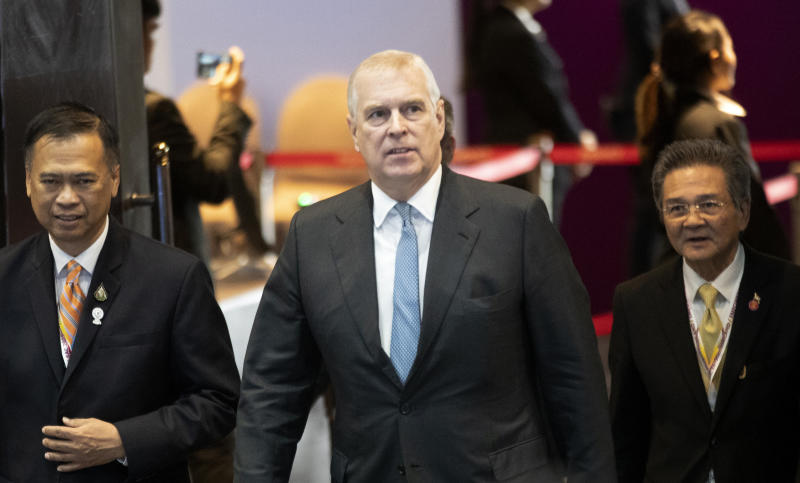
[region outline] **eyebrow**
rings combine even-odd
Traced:
[[[713,199],[719,199],[725,196],[718,194],[713,194],[707,193],[709,194],[702,194],[697,196],[691,201],[689,201],[685,198],[681,197],[677,197],[665,199],[665,203],[672,202],[692,202],[708,200]]]
[[[68,173],[48,171],[44,171],[38,174],[40,178],[47,177],[77,177],[96,176],[100,176],[99,174],[91,171],[83,172],[72,173]]]
[[[391,109],[390,106],[394,103],[376,102],[377,103],[366,104],[363,108],[364,112],[371,110],[382,108],[387,108]],[[406,100],[399,103],[399,106],[402,107],[410,105],[420,104],[425,105],[425,98],[420,97]]]

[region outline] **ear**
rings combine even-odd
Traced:
[[[435,116],[437,123],[439,131],[439,140],[443,137],[445,129],[445,117],[444,100],[440,97],[435,104]]]
[[[354,147],[355,151],[359,152],[360,150],[358,143],[357,134],[357,128],[356,121],[352,117],[348,115],[346,119],[349,131],[353,139]]]
[[[25,178],[26,186],[26,193],[29,198],[30,198],[31,194],[31,188],[32,182],[31,175],[31,171],[30,169],[26,169],[26,174]]]
[[[750,201],[744,201],[739,209],[741,218],[740,221],[739,232],[744,231],[747,226],[749,222],[750,214]]]
[[[120,181],[120,165],[116,164],[111,170],[112,193],[112,197],[116,197],[118,192]]]

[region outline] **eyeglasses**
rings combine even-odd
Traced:
[[[729,203],[716,200],[705,200],[695,203],[672,203],[665,206],[662,210],[665,218],[669,220],[680,220],[688,217],[693,207],[701,217],[713,217],[719,215]]]

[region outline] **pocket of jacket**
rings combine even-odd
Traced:
[[[334,448],[332,452],[331,463],[331,479],[332,483],[345,483],[346,481],[347,457]]]
[[[489,457],[493,472],[496,479],[501,481],[521,474],[525,472],[544,465],[547,463],[547,447],[545,437],[539,437],[529,440],[527,440],[491,453]]]
[[[99,347],[104,348],[119,348],[152,345],[157,342],[163,340],[163,330],[143,333],[117,334],[100,334]]]
[[[461,300],[463,309],[466,313],[471,313],[496,312],[504,309],[511,305],[514,300],[513,293],[515,289],[511,288],[491,295],[465,299]]]

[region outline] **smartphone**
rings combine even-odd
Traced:
[[[227,54],[218,54],[203,52],[197,52],[197,69],[196,73],[198,78],[210,78],[214,76],[216,69],[220,63],[231,63],[232,61],[231,56]]]

